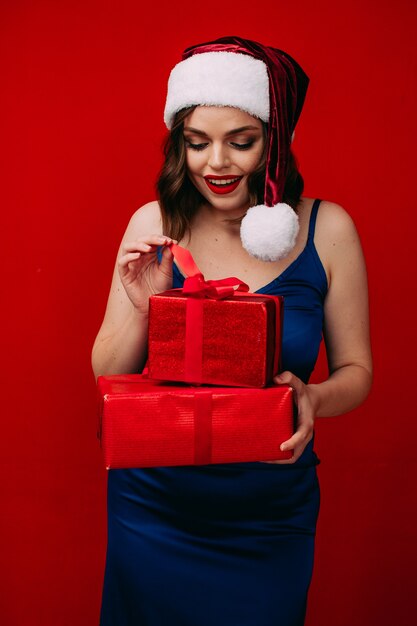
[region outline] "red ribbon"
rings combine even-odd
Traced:
[[[203,300],[200,298],[187,298],[186,305],[185,356],[184,370],[185,376],[185,382],[200,383],[202,379],[203,345]]]
[[[205,392],[200,391],[195,394],[194,403],[194,463],[197,465],[210,464],[212,459],[212,391]]]

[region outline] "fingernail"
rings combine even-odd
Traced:
[[[282,451],[285,451],[286,449],[286,447],[283,443],[280,447],[281,452]]]

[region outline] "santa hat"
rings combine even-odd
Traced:
[[[176,113],[182,109],[196,105],[236,107],[268,123],[264,203],[250,208],[241,223],[241,234],[242,244],[249,254],[265,261],[274,261],[285,257],[294,246],[298,231],[298,217],[289,205],[282,202],[292,135],[302,109],[309,81],[301,67],[286,52],[238,37],[227,37],[188,48],[183,53],[183,60],[173,68],[168,83],[168,91],[164,115],[165,124],[170,130]]]

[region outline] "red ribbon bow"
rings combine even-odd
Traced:
[[[249,286],[238,279],[234,277],[216,280],[205,280],[203,275],[200,273],[194,276],[191,276],[185,279],[182,291],[184,295],[203,298],[205,297],[218,300],[227,298],[233,296],[235,291],[242,292],[249,292]]]
[[[183,273],[187,275],[182,290],[183,295],[200,298],[223,299],[233,296],[234,292],[249,292],[249,286],[238,278],[232,277],[216,280],[206,280],[195,263],[189,251],[176,244],[170,244],[170,248],[175,258],[181,267]]]

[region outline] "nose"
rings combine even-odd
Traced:
[[[214,170],[220,170],[226,167],[230,166],[230,159],[227,148],[224,145],[220,144],[213,143],[210,148],[208,163],[208,166]]]

